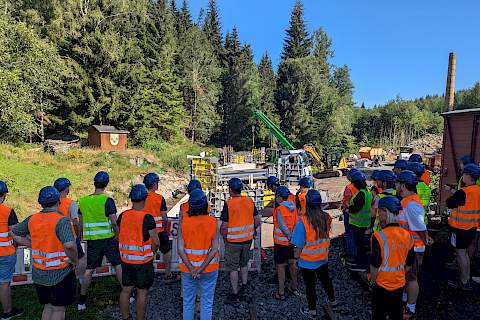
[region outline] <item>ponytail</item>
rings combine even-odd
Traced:
[[[332,219],[328,213],[324,211],[319,207],[313,207],[307,206],[306,213],[306,217],[308,221],[312,226],[316,233],[317,238],[320,239],[328,238],[330,233]]]

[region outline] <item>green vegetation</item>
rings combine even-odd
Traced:
[[[112,318],[110,314],[105,314],[105,309],[114,306],[118,305],[118,296],[120,291],[120,287],[115,277],[112,276],[108,277],[100,277],[95,279],[92,284],[88,308],[84,311],[80,312],[76,310],[76,304],[72,305],[67,308],[66,319],[91,320],[97,319],[99,320],[110,319]],[[42,307],[38,302],[38,300],[34,286],[14,286],[12,289],[12,297],[15,307],[20,307],[25,309],[25,313],[23,317],[15,318],[21,320],[38,320],[42,312]]]
[[[442,126],[441,112],[443,97],[436,96],[407,101],[398,98],[384,105],[367,109],[355,107],[352,97],[353,87],[348,66],[332,65],[332,40],[322,28],[309,32],[300,0],[296,1],[291,16],[278,69],[274,71],[267,52],[256,66],[250,45],[239,41],[241,29],[223,30],[216,0],[210,0],[206,9],[194,20],[185,0],[179,10],[174,1],[160,0],[55,1],[51,0],[4,0],[0,12],[0,109],[0,140],[14,143],[42,141],[49,133],[76,134],[83,137],[91,124],[108,124],[130,130],[132,146],[145,146],[164,155],[168,145],[185,138],[192,142],[218,146],[232,145],[237,149],[250,149],[254,134],[256,147],[269,145],[271,137],[252,112],[259,109],[277,124],[298,148],[306,143],[314,143],[321,152],[336,149],[346,151],[360,144],[376,144],[397,146],[426,133],[440,133]],[[459,109],[475,107],[480,104],[480,83],[472,89],[458,92],[455,103]],[[173,167],[183,168],[180,151],[176,150],[164,160]]]

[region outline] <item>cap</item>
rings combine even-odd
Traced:
[[[409,158],[409,162],[423,163],[423,160],[420,154],[412,154]]]
[[[314,189],[312,189],[307,192],[306,199],[307,206],[312,207],[320,206],[322,204],[322,200],[321,195],[319,191]]]
[[[394,172],[390,170],[381,170],[377,175],[377,180],[384,181],[388,183],[395,183],[397,178]]]
[[[4,181],[0,181],[0,193],[8,193],[8,189],[7,185]]]
[[[276,191],[276,195],[277,195],[285,199],[287,199],[288,198],[290,194],[290,190],[285,186],[279,186]]]
[[[267,185],[279,185],[279,179],[275,176],[269,176],[267,180]]]
[[[64,191],[66,189],[71,186],[71,183],[69,179],[65,178],[60,178],[56,179],[53,186],[60,192]]]
[[[418,183],[419,182],[418,177],[415,173],[409,170],[404,170],[399,174],[397,178],[397,182],[407,184],[407,185],[416,186]]]
[[[415,173],[417,176],[421,176],[424,172],[425,171],[425,167],[422,163],[414,162],[409,162],[406,169],[411,171]]]
[[[241,191],[243,185],[242,181],[238,178],[231,178],[228,183],[229,188],[236,191]]]
[[[147,186],[152,186],[160,181],[158,174],[157,174],[153,172],[146,174],[143,180],[143,183]]]
[[[463,173],[466,174],[470,175],[473,179],[477,179],[480,178],[480,168],[478,165],[474,164],[467,164],[464,168]]]
[[[137,184],[133,186],[132,187],[129,196],[130,199],[134,202],[138,202],[146,199],[148,194],[148,191],[144,184]]]
[[[402,159],[398,159],[400,160],[396,160],[394,164],[394,168],[398,168],[404,170],[402,169],[406,169],[408,162],[409,161]]]
[[[299,186],[301,186],[307,188],[311,188],[312,186],[312,181],[310,177],[302,177],[299,181]]]
[[[196,210],[199,209],[203,209],[207,207],[208,203],[207,199],[204,193],[201,189],[194,189],[191,193],[189,199],[189,207]]]
[[[109,182],[109,174],[107,172],[103,171],[99,171],[95,176],[94,178],[94,182],[97,183],[104,184],[108,184]]]
[[[42,205],[51,204],[58,202],[60,198],[60,194],[57,190],[57,189],[52,186],[47,186],[45,187],[44,187],[40,190],[38,198],[38,202]]]
[[[353,182],[358,182],[365,181],[366,179],[364,172],[358,171],[350,175],[350,181]]]
[[[469,155],[465,155],[461,157],[460,160],[464,165],[470,164],[474,164],[475,162],[473,158]]]
[[[189,194],[194,190],[197,189],[202,189],[202,186],[199,180],[194,179],[190,181],[187,187],[187,190]]]
[[[378,207],[380,209],[385,209],[389,211],[394,214],[398,215],[401,210],[402,210],[402,206],[400,201],[397,197],[391,196],[385,196],[379,200]]]

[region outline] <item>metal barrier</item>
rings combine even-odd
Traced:
[[[18,285],[33,284],[32,275],[31,252],[30,248],[22,247],[17,247],[17,259],[12,285]],[[172,256],[171,267],[172,271],[179,271],[179,265],[180,259],[178,253],[178,240],[179,218],[169,218],[168,229],[169,237],[172,242]],[[251,251],[252,253],[252,257],[249,262],[249,270],[260,272],[261,270],[261,227],[259,227],[256,233],[257,235],[253,242]],[[107,276],[115,274],[114,268],[104,259],[102,265],[96,269],[93,275],[94,277]],[[155,272],[165,272],[165,264],[163,261],[163,257],[158,251],[154,260],[154,268]],[[221,261],[224,261],[224,244],[222,239],[221,242],[220,250],[221,256]],[[83,249],[86,249],[86,242],[82,242]],[[222,221],[218,221],[219,227]]]

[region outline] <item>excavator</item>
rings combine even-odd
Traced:
[[[346,159],[342,157],[340,153],[334,153],[324,154],[323,159],[320,155],[313,144],[305,144],[301,150],[305,154],[304,158],[308,158],[314,165],[314,176],[319,179],[344,175],[348,170]],[[293,145],[285,136],[282,130],[266,116],[263,112],[256,110],[255,115],[270,131],[280,144],[284,146],[289,151],[298,150]]]

